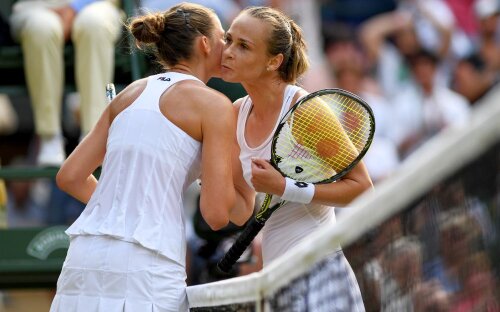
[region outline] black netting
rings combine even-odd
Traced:
[[[400,212],[393,216],[349,246],[343,249],[354,271],[360,286],[366,311],[500,311],[500,238],[500,143],[490,149],[468,165],[431,187],[429,191]],[[303,312],[334,311],[354,311],[354,303],[348,301],[341,279],[336,273],[337,265],[328,258],[317,264],[306,274],[296,279],[265,300],[269,311],[299,311]]]
[[[345,273],[348,272],[342,252],[335,252],[330,255],[315,265],[304,275],[294,280],[288,285],[284,287],[265,299],[266,305],[270,311],[280,311],[284,312],[307,311],[321,312],[344,311],[361,312],[363,309],[357,309],[352,307],[362,307],[362,299],[358,290],[353,288],[349,278]]]
[[[435,185],[425,194],[416,200],[405,209],[388,220],[344,250],[356,274],[360,286],[367,311],[500,311],[500,274],[500,144],[497,144],[471,163]]]
[[[349,246],[344,246],[343,251],[349,261],[358,281],[366,311],[461,311],[475,311],[500,312],[500,143],[489,149],[467,165],[430,187],[428,191],[412,201],[409,205],[362,236]],[[324,311],[353,311],[356,300],[345,295],[348,287],[340,286],[346,277],[340,275],[339,265],[340,253],[332,252],[329,256],[316,264],[306,273],[264,299],[261,311],[319,312]],[[256,311],[256,304],[248,303],[209,308],[198,308],[190,311]],[[432,168],[427,168],[427,172],[422,171],[422,175],[432,174]]]

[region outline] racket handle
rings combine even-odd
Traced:
[[[222,259],[218,262],[217,266],[219,270],[225,273],[229,273],[232,267],[237,261],[251,243],[255,237],[263,227],[265,223],[260,222],[253,218],[243,231],[238,237],[231,247],[225,254]]]
[[[115,87],[113,83],[110,83],[106,85],[106,96],[109,104],[110,101],[111,102],[116,95],[116,92]]]

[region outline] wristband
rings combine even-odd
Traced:
[[[282,196],[281,195],[282,200],[306,204],[310,203],[312,200],[315,192],[315,188],[314,184],[310,183],[302,182],[291,179],[286,177],[285,180],[286,183],[284,192]]]

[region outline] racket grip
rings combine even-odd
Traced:
[[[219,270],[225,273],[229,273],[233,265],[234,265],[262,228],[265,224],[260,222],[253,218],[250,222],[245,228],[244,231],[240,234],[235,242],[218,263],[217,265]]]
[[[115,87],[113,83],[110,83],[106,85],[106,96],[109,104],[110,101],[111,102],[116,95],[116,92]]]

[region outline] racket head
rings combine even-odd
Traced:
[[[336,88],[331,88],[313,92],[302,98],[289,110],[281,120],[274,135],[271,147],[271,164],[284,176],[296,180],[315,184],[328,183],[338,180],[356,166],[366,153],[370,146],[375,132],[375,121],[372,109],[362,98],[348,91]]]

